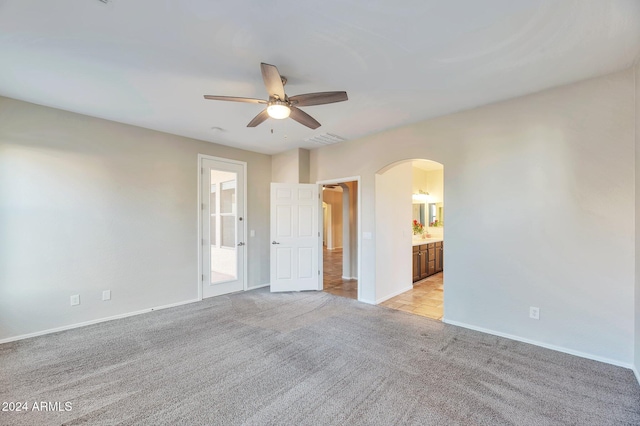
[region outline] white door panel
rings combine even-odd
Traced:
[[[312,184],[289,184],[271,183],[271,291],[288,291],[321,290],[321,278],[319,274],[319,249],[320,241],[318,225],[319,204],[318,185]]]
[[[245,164],[221,159],[201,158],[201,204],[202,280],[202,297],[206,298],[243,290],[245,289],[244,265],[245,259],[244,230],[244,188]]]

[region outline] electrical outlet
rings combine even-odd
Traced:
[[[529,315],[531,319],[534,319],[539,320],[540,310],[538,307],[530,307],[529,310]]]
[[[80,296],[78,295],[74,295],[70,296],[70,302],[71,306],[75,306],[80,304]]]
[[[110,300],[111,298],[111,291],[109,290],[104,290],[102,293],[102,300],[105,301]]]

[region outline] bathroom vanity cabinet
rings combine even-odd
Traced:
[[[416,282],[436,273],[443,271],[443,241],[436,241],[423,244],[419,243],[413,245],[413,282]]]

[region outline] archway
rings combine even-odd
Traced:
[[[375,178],[376,256],[376,303],[393,308],[440,320],[444,315],[444,276],[443,272],[444,260],[444,165],[433,161],[424,159],[411,159],[389,164],[377,172]]]

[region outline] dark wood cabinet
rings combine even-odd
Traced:
[[[413,282],[420,280],[420,265],[419,246],[413,246]]]
[[[413,262],[413,283],[443,270],[442,254],[443,254],[443,242],[414,245],[412,250]]]
[[[427,244],[428,248],[428,267],[426,276],[430,276],[436,272],[435,265],[436,252],[435,243]]]
[[[428,249],[427,245],[419,245],[419,280],[426,278],[429,274],[428,273]]]
[[[435,247],[435,273],[437,273],[443,271],[443,242],[437,242]]]

